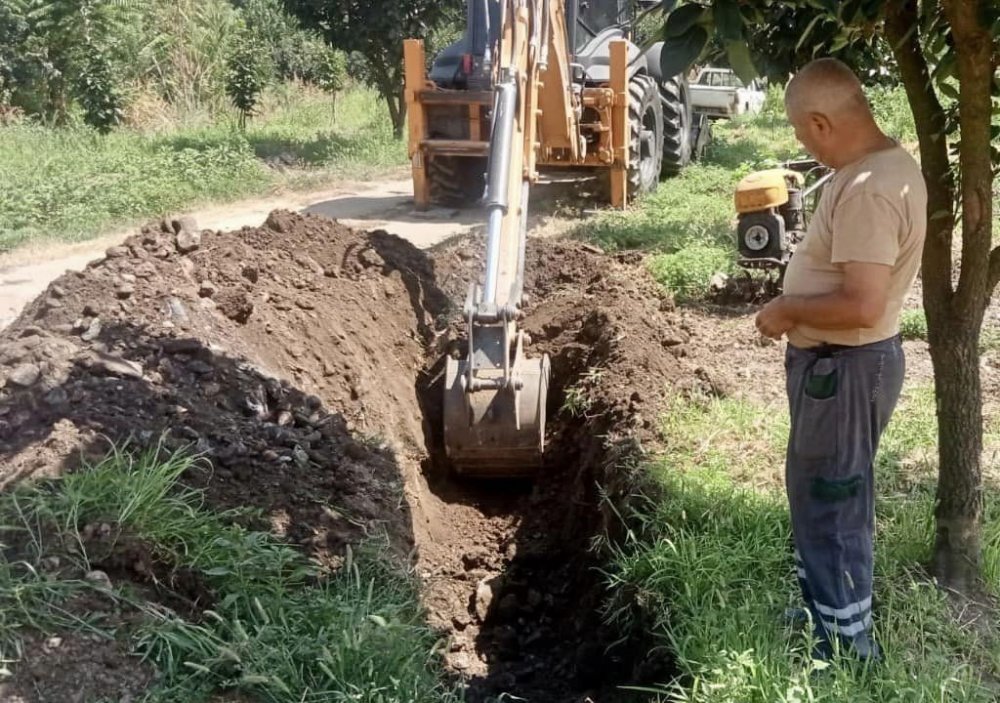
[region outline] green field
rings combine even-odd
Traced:
[[[0,127],[0,253],[32,240],[79,241],[139,220],[202,204],[223,202],[285,189],[308,189],[345,176],[361,179],[405,163],[405,142],[394,139],[384,105],[373,91],[357,89],[339,97],[335,121],[329,95],[284,85],[270,91],[260,114],[241,132],[233,115],[186,126],[168,126],[157,130],[119,129],[104,137],[84,126],[55,130],[29,122]]]

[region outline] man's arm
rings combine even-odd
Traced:
[[[766,336],[778,339],[792,327],[801,324],[817,328],[830,330],[868,328],[873,327],[883,315],[887,304],[891,267],[883,264],[848,262],[843,264],[844,280],[840,289],[832,293],[814,296],[798,296],[782,295],[766,305],[757,316],[756,323],[760,332]]]

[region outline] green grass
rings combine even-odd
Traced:
[[[0,128],[0,252],[26,242],[47,239],[73,241],[86,239],[111,228],[204,203],[225,201],[265,193],[275,189],[309,187],[349,172],[355,178],[405,162],[405,143],[393,139],[385,107],[371,91],[356,90],[339,97],[337,122],[333,122],[329,97],[288,89],[270,97],[267,113],[250,122],[246,133],[241,133],[232,119],[222,118],[217,123],[149,133],[123,128],[103,137],[83,127],[55,130],[28,123]],[[274,163],[291,164],[295,170],[289,173],[272,167]]]
[[[21,560],[0,571],[0,621],[7,652],[16,643],[18,630],[25,627],[80,627],[79,623],[60,615],[60,604],[71,592],[87,587],[82,581],[38,576],[38,563],[59,554],[81,573],[90,568],[93,548],[83,535],[87,525],[109,525],[111,536],[100,544],[141,544],[155,560],[196,576],[213,602],[197,619],[187,619],[163,606],[149,603],[126,586],[117,584],[109,597],[146,615],[140,627],[127,635],[136,652],[157,666],[161,675],[148,700],[155,703],[208,701],[218,691],[236,691],[261,701],[289,703],[314,700],[416,703],[456,700],[454,693],[441,682],[437,637],[424,623],[414,582],[389,553],[385,541],[374,537],[332,573],[310,562],[301,553],[268,534],[246,530],[236,523],[237,513],[213,514],[202,507],[200,493],[179,486],[182,474],[202,468],[181,453],[162,459],[152,450],[138,455],[117,451],[98,464],[43,485],[22,487],[2,499],[0,516],[20,534]],[[39,579],[49,586],[41,592]]]
[[[733,197],[736,184],[745,175],[756,169],[773,165],[778,161],[802,155],[790,127],[780,111],[781,93],[772,90],[763,111],[759,115],[714,122],[712,136],[701,161],[692,164],[676,177],[661,181],[656,191],[625,212],[604,212],[580,226],[574,235],[593,241],[608,250],[641,249],[651,251],[650,268],[656,279],[681,298],[697,298],[706,290],[713,275],[718,272],[731,273],[735,267],[735,215]]]
[[[996,695],[981,680],[1000,674],[1000,643],[956,622],[942,593],[932,587],[917,565],[928,557],[933,535],[932,516],[936,459],[933,391],[925,387],[908,388],[883,441],[877,466],[876,633],[887,654],[883,667],[865,672],[835,665],[820,672],[808,656],[812,644],[808,634],[787,629],[780,619],[784,608],[799,604],[790,548],[790,533],[782,484],[787,415],[784,409],[729,399],[679,401],[665,419],[666,454],[650,469],[656,497],[638,505],[638,526],[618,553],[608,577],[612,595],[606,611],[609,619],[629,626],[641,615],[668,656],[674,656],[680,677],[655,688],[657,700],[746,703],[786,701],[910,701],[992,701]],[[985,530],[985,572],[994,591],[1000,590],[1000,509],[989,507]],[[994,485],[986,504],[995,506],[1000,495]]]
[[[927,322],[925,314],[922,308],[903,310],[900,315],[900,333],[904,339],[913,340],[927,340]]]

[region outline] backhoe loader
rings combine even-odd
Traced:
[[[684,76],[661,76],[659,42],[644,50],[632,41],[640,5],[654,12],[660,1],[638,3],[631,0],[469,0],[465,36],[435,58],[428,76],[422,41],[406,40],[404,47],[409,143],[415,202],[419,209],[437,203],[485,205],[487,225],[485,264],[481,279],[471,285],[463,308],[467,333],[465,358],[446,360],[444,398],[444,446],[452,467],[458,474],[499,477],[532,476],[544,459],[546,408],[550,369],[549,357],[528,358],[520,322],[523,316],[525,251],[529,194],[543,169],[597,171],[607,185],[612,206],[619,207],[655,189],[662,174],[675,174],[699,153],[707,137],[707,118],[692,113]]]

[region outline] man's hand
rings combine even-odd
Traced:
[[[772,339],[779,339],[794,326],[795,322],[789,313],[786,303],[787,299],[783,297],[778,297],[767,303],[757,315],[755,321],[756,327],[761,334]]]
[[[758,314],[755,323],[761,334],[774,339],[778,339],[796,325],[803,324],[819,329],[840,330],[872,327],[878,323],[886,309],[891,268],[885,265],[851,262],[843,265],[844,278],[841,288],[833,293],[815,296],[797,296],[783,295],[769,302]]]

